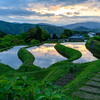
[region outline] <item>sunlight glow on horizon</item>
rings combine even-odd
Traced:
[[[64,0],[48,0],[50,1],[42,0],[25,0],[25,2],[22,2],[22,0],[16,0],[16,4],[12,3],[11,0],[6,1],[2,0],[0,4],[0,19],[4,21],[12,22],[27,23],[35,24],[40,23],[48,23],[53,25],[57,25],[58,26],[71,24],[83,22],[87,22],[91,21],[100,22],[100,0],[73,0],[75,1],[68,0],[67,2]],[[14,0],[13,2],[15,2]]]
[[[96,9],[97,8],[93,9],[95,8],[90,9],[86,6],[84,5],[80,5],[70,6],[66,6],[62,7],[64,6],[61,7],[60,5],[55,6],[51,6],[47,8],[46,6],[45,8],[43,4],[30,4],[29,3],[30,8],[26,9],[28,8],[25,9],[32,11],[36,11],[38,13],[45,14],[49,13],[47,14],[53,14],[57,16],[62,15],[71,17],[69,16],[100,16],[100,12],[99,14],[100,10]],[[35,5],[35,7],[33,6]],[[96,11],[97,10],[99,11]]]

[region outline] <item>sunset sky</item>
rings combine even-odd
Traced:
[[[47,23],[57,25],[65,25],[80,22],[95,21],[100,22],[100,0],[0,0],[0,20],[11,22],[28,23],[36,24],[37,23]]]

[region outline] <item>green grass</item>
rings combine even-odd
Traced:
[[[82,56],[81,52],[80,52],[77,50],[64,46],[60,44],[56,44],[55,47],[55,48],[58,52],[59,53],[65,57],[69,59],[67,60],[61,61],[53,64],[49,67],[61,66],[64,65],[65,67],[66,63],[67,63],[80,58]]]
[[[100,60],[97,60],[92,62],[85,64],[87,63],[81,64],[80,65],[81,67],[84,66],[84,68],[82,72],[77,74],[77,77],[71,82],[64,87],[63,86],[63,90],[64,94],[72,96],[71,95],[72,93],[78,90],[81,86],[85,85],[86,82],[90,80],[89,79],[93,77],[95,75],[100,71]]]
[[[22,70],[21,70],[22,72],[15,70],[15,72],[12,68],[11,72],[9,69],[8,72],[2,72],[1,76],[2,75],[3,75],[7,77],[18,77],[27,76],[28,78],[33,77],[35,78],[35,81],[47,81],[45,80],[49,81],[54,82],[58,80],[60,78],[66,74],[70,72],[70,67],[71,67],[75,68],[73,67],[77,66],[77,71],[74,72],[75,77],[71,82],[66,85],[67,86],[62,87],[63,93],[70,97],[71,97],[75,100],[80,100],[80,98],[74,97],[73,98],[72,93],[78,90],[81,86],[85,85],[85,84],[89,79],[90,78],[91,78],[100,71],[100,60],[98,60],[91,62],[79,64],[76,64],[70,62],[81,57],[81,53],[78,51],[68,47],[66,47],[60,44],[56,44],[58,45],[55,45],[56,50],[61,54],[64,56],[68,57],[68,60],[61,61],[56,63],[45,69],[38,70],[34,70],[34,64],[33,66],[32,64],[33,70],[29,69],[32,67],[29,68],[31,62],[31,65],[34,60],[34,58],[31,53],[30,53],[24,48],[20,49],[18,56],[19,55],[20,55],[20,59],[23,61]],[[91,40],[89,40],[88,43],[89,46],[91,42]],[[28,71],[26,73],[25,70],[27,69],[24,68],[27,68]],[[30,64],[28,65],[26,66],[26,64]],[[1,69],[2,71],[2,68]]]
[[[24,48],[21,48],[18,52],[18,56],[21,60],[23,63],[19,68],[18,71],[22,71],[26,72],[29,71],[40,70],[41,68],[37,66],[36,67],[33,63],[35,59],[33,55],[28,51]]]
[[[93,38],[92,38],[85,43],[87,44],[85,44],[87,49],[91,52],[92,52],[95,57],[100,58],[100,41],[96,39],[95,38],[94,36]],[[94,42],[93,47],[90,47],[91,44],[93,40]]]
[[[12,68],[8,65],[7,65],[0,63],[0,75],[4,74],[6,72],[11,71],[11,72],[15,70]]]
[[[14,46],[8,46],[10,47],[0,48],[0,52],[5,51],[13,47]]]
[[[19,77],[23,75],[29,77],[35,77],[36,80],[41,80],[46,81],[44,80],[52,81],[52,82],[56,81],[61,77],[66,74],[69,73],[69,66],[73,66],[75,65],[69,62],[70,61],[72,60],[67,61],[67,60],[56,63],[45,69],[42,69],[38,71],[38,69],[34,70],[34,69],[38,67],[36,66],[34,66],[33,63],[34,59],[35,59],[33,55],[28,51],[24,48],[21,48],[18,52],[19,59],[20,58],[23,62],[23,63],[19,69],[14,73],[13,74],[11,73],[5,73],[5,77],[6,76],[14,77],[19,76]],[[69,55],[70,57],[70,59],[74,60],[82,55],[81,54],[79,51],[72,49],[68,47],[62,46],[64,45],[57,44],[56,46],[59,46],[60,45],[60,48],[67,49],[64,53],[71,54]],[[33,67],[33,71],[32,72],[32,67],[31,69],[30,64],[32,64],[31,66]],[[73,56],[76,56],[75,53],[77,54],[77,57],[73,57]],[[16,72],[18,71],[24,71],[20,73],[21,72]],[[71,53],[67,53],[70,51],[71,51]],[[26,72],[29,71],[31,72]],[[72,57],[71,56],[72,55],[73,55]],[[73,54],[74,52],[74,55]]]
[[[55,81],[59,79],[60,77],[69,72],[69,67],[67,66],[72,65],[74,64],[68,62],[79,58],[80,56],[81,58],[81,53],[78,51],[68,47],[63,46],[63,45],[58,44],[54,47],[57,48],[57,51],[59,48],[60,52],[63,48],[63,51],[62,51],[65,55],[66,53],[68,57],[69,55],[69,57],[68,61],[65,61],[59,62],[50,66],[49,68],[45,69],[43,69],[40,71],[35,71],[37,72],[26,74],[30,76],[29,74],[31,74],[34,78],[39,80],[39,79],[44,81],[47,80],[54,82]],[[27,69],[28,71],[30,63],[32,63],[34,58],[31,57],[33,57],[31,53],[28,52],[25,48],[21,48],[18,53],[20,60],[21,58],[23,62],[26,62],[24,63],[23,64],[18,70],[20,70],[20,69],[24,71],[26,71],[25,67],[26,69],[25,65],[28,63],[29,65],[27,65]],[[53,66],[56,68],[54,68],[50,67]],[[71,51],[71,53],[68,52]],[[71,56],[72,55],[74,56]],[[32,69],[31,70],[32,72]]]
[[[68,58],[68,61],[72,61],[78,59],[82,56],[81,52],[80,52],[77,50],[73,49],[69,47],[63,46],[65,45],[58,44],[56,46],[55,44],[55,49],[62,55]]]

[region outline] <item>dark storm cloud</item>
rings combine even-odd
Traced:
[[[54,14],[48,14],[50,13],[42,14],[38,12],[38,13],[34,11],[30,11],[23,9],[16,9],[12,8],[14,9],[0,9],[0,16],[13,16],[11,15],[15,16],[13,15],[17,16],[15,15],[22,16],[29,16],[33,15],[38,16],[49,16],[47,17],[51,16],[54,16]]]

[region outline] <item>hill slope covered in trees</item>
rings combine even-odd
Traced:
[[[36,24],[25,24],[27,23],[23,24],[18,23],[16,24],[12,23],[3,21],[0,21],[0,30],[5,33],[8,34],[20,34],[28,31],[29,28],[34,28],[38,25]],[[49,25],[39,25],[41,29],[42,28],[48,32],[48,33],[52,33],[61,34],[65,28],[55,26]]]

